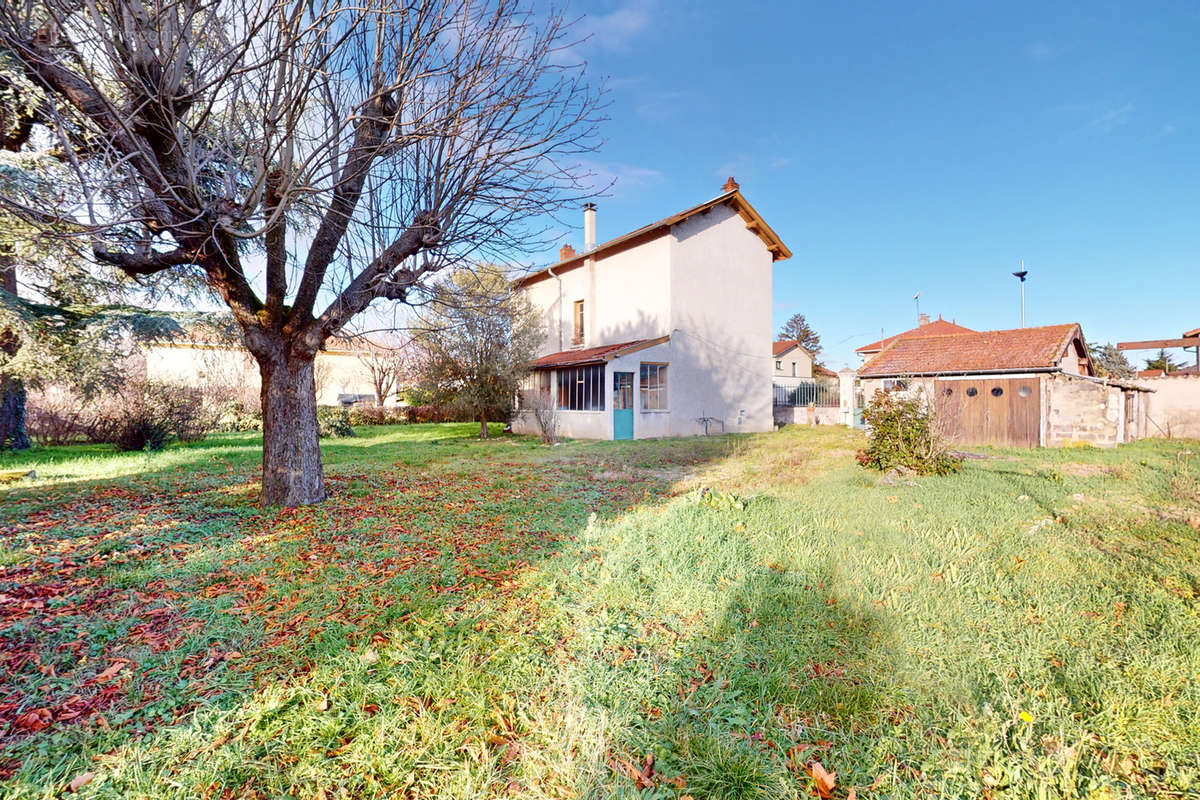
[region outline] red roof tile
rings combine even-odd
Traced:
[[[1070,342],[1076,338],[1083,340],[1079,324],[1070,324],[1006,330],[923,336],[905,336],[894,340],[859,370],[861,377],[887,377],[891,376],[953,374],[992,371],[1017,371],[1055,367]]]
[[[974,330],[943,319],[939,315],[937,319],[913,329],[899,333],[881,340],[857,348],[855,352],[862,353],[870,353],[879,351],[898,339],[913,336],[924,336],[965,333],[974,333]]]
[[[542,369],[602,363],[622,355],[630,353],[668,341],[669,335],[653,339],[643,339],[582,349],[565,351],[544,355],[533,362],[533,369]]]
[[[773,355],[777,357],[793,349],[798,347],[803,350],[811,356],[812,354],[795,340],[780,340],[773,343]]]

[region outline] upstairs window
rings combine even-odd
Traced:
[[[797,377],[797,362],[793,361],[791,364],[791,371],[792,377]]]
[[[573,327],[572,344],[580,344],[584,342],[584,300],[579,300],[574,302],[573,307]]]
[[[783,364],[782,360],[776,360],[775,363],[775,368],[778,372],[783,370]]]
[[[591,365],[587,366],[557,369],[557,383],[558,387],[557,406],[558,410],[583,411],[604,411],[604,365]]]
[[[641,407],[643,411],[651,411],[668,410],[667,379],[667,364],[659,364],[643,363],[640,367],[640,383]]]

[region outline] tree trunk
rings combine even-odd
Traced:
[[[26,393],[23,382],[16,377],[0,377],[0,449],[20,450],[29,449],[30,445],[26,425]],[[0,288],[15,296],[18,290],[16,268],[11,249],[0,245]],[[14,356],[19,348],[19,341],[10,329],[0,330],[0,350],[9,357]]]
[[[262,505],[267,506],[298,506],[321,502],[326,496],[323,477],[316,410],[316,391],[313,359],[290,355],[272,359],[259,359],[262,382],[261,397],[263,417]]]
[[[487,424],[486,415],[480,414],[479,418],[480,426],[480,439],[488,439],[488,429]]]
[[[0,378],[0,449],[19,450],[30,449],[30,443],[26,428],[26,393],[22,382],[14,378]]]

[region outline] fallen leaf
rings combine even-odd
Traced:
[[[819,761],[814,760],[807,768],[809,773],[813,780],[817,791],[820,797],[824,799],[830,797],[835,786],[836,773],[828,772]]]
[[[74,778],[68,785],[67,789],[71,792],[77,792],[92,781],[96,775],[92,772],[85,772]]]
[[[327,698],[323,694],[315,704],[315,710],[319,712],[323,712],[329,709],[329,702]]]
[[[124,669],[126,662],[118,661],[114,661],[112,664],[96,676],[93,680],[97,683],[106,683],[114,678]]]

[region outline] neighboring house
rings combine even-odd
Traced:
[[[261,382],[259,368],[249,351],[239,345],[208,339],[202,336],[192,336],[186,339],[159,342],[143,346],[145,377],[150,380],[162,381],[203,388],[211,388],[232,392],[249,402],[259,396]],[[374,385],[370,370],[364,360],[365,349],[358,341],[336,338],[328,342],[326,349],[318,352],[314,364],[314,371],[318,405],[375,405]],[[397,399],[394,395],[385,399],[385,405],[394,405]]]
[[[800,380],[814,378],[814,355],[795,340],[780,340],[774,342],[772,348],[773,370],[773,382],[777,385],[789,386],[794,385]]]
[[[858,348],[854,351],[860,355],[865,363],[889,345],[899,339],[915,336],[922,336],[961,333],[971,333],[976,331],[957,324],[953,321],[945,321],[940,314],[936,320],[931,320],[929,315],[921,313],[919,317],[919,326]]]
[[[530,404],[553,406],[559,435],[607,440],[730,432],[756,432],[772,430],[771,365],[765,357],[771,342],[772,264],[792,254],[740,192],[732,177],[717,197],[602,244],[595,244],[596,207],[585,206],[585,245],[582,253],[564,245],[558,262],[516,281],[516,286],[544,316],[546,335],[513,427],[517,432],[536,432]]]
[[[964,444],[988,444],[1033,447],[1085,443],[1106,447],[1146,436],[1148,390],[1133,383],[1095,377],[1091,358],[1078,323],[1007,330],[931,335],[904,335],[894,338],[857,371],[865,399],[882,390],[912,391],[933,399],[943,431]]]

